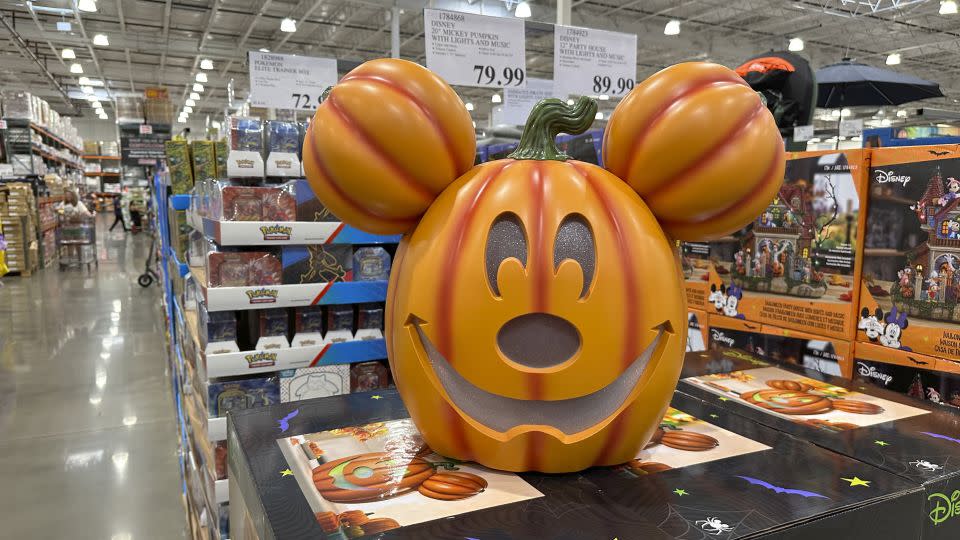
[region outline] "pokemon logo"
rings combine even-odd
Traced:
[[[261,352],[263,351],[245,355],[244,358],[250,368],[270,367],[275,366],[277,358],[277,353],[269,352]]]
[[[254,168],[254,161],[249,159],[239,159],[235,161],[237,168],[246,169],[250,169]]]
[[[276,303],[279,293],[278,289],[272,289],[261,288],[257,289],[251,289],[244,292],[248,296],[250,304]]]
[[[259,229],[265,241],[272,240],[276,241],[281,240],[290,240],[292,233],[292,227],[284,225],[275,224],[273,225],[267,225],[259,227]]]

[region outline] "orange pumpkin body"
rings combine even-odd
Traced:
[[[366,231],[389,234],[404,232],[409,229],[442,189],[472,166],[475,158],[475,137],[471,118],[456,93],[439,77],[416,63],[393,59],[380,59],[364,63],[343,77],[318,108],[307,132],[303,147],[303,166],[314,191],[323,194],[323,202],[338,218],[353,223],[362,222]],[[429,156],[429,164],[424,166],[424,156]],[[364,156],[362,160],[355,159],[358,153]]]
[[[416,489],[421,483],[435,473],[433,466],[428,462],[420,458],[398,460],[392,455],[385,453],[369,453],[342,458],[324,464],[313,470],[313,481],[321,496],[332,502],[351,503],[374,501],[403,494]]]
[[[386,326],[390,364],[403,400],[428,445],[439,454],[507,470],[569,471],[599,465],[623,463],[633,458],[658,427],[679,375],[684,345],[685,304],[681,278],[671,245],[643,201],[623,182],[597,166],[575,161],[504,160],[478,165],[443,192],[398,250],[388,292]],[[579,342],[562,361],[541,367],[503,349],[503,332],[510,322],[530,314],[544,314],[567,321],[577,331]],[[591,230],[593,248],[581,256],[594,259],[591,272],[584,261],[557,255],[569,241],[558,229],[574,215]],[[497,257],[494,251],[511,242],[524,244],[524,257]],[[495,233],[494,224],[503,216],[512,216],[514,238]],[[639,374],[628,369],[646,352],[649,361]],[[434,358],[438,353],[451,369],[439,370]],[[548,347],[553,342],[549,329],[540,328]]]
[[[784,147],[775,120],[752,89],[734,71],[716,64],[698,62],[678,64],[663,70],[636,86],[618,105],[612,114],[604,134],[603,151],[605,167],[631,185],[651,208],[671,237],[683,240],[700,240],[719,237],[738,229],[761,213],[775,196],[782,182],[785,165]]]

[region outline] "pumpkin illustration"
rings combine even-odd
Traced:
[[[683,240],[714,238],[734,232],[761,213],[775,197],[782,182],[785,165],[784,147],[775,121],[759,97],[741,77],[726,67],[710,63],[692,62],[671,66],[655,74],[634,88],[615,109],[604,135],[603,154],[606,167],[633,187],[650,207],[670,236]],[[713,196],[723,196],[722,204],[714,200]]]
[[[349,510],[338,515],[340,523],[346,526],[359,526],[369,521],[369,519],[366,513],[360,510]]]
[[[644,461],[637,459],[633,459],[626,464],[629,469],[635,474],[639,475],[652,474],[672,469],[672,467],[663,463],[657,462]]]
[[[788,380],[770,380],[765,384],[772,388],[784,390],[791,390],[803,392],[807,392],[813,388],[812,385],[798,381]]]
[[[395,520],[390,518],[375,518],[377,519],[372,519],[362,525],[362,528],[365,535],[371,535],[387,531],[388,530],[395,529],[400,527],[399,523]]]
[[[843,399],[837,399],[833,401],[833,408],[843,411],[858,414],[879,414],[883,412],[883,408],[875,404],[859,400]]]
[[[331,502],[352,503],[373,501],[397,496],[414,490],[435,472],[434,466],[429,462],[417,457],[405,459],[400,459],[388,453],[368,453],[341,458],[324,464],[313,470],[313,481],[321,496]]]
[[[412,226],[441,190],[472,166],[475,158],[475,136],[470,115],[457,95],[441,78],[414,62],[392,59],[379,59],[364,63],[346,75],[321,102],[306,134],[303,149],[303,165],[316,193],[323,192],[323,205],[343,220],[352,223],[362,221],[366,230],[386,234],[404,232]],[[355,159],[359,152],[364,159]]]
[[[531,113],[516,151],[505,159],[477,165],[463,173],[449,174],[446,188],[433,184],[422,193],[440,193],[427,205],[397,188],[394,172],[425,174],[450,156],[440,146],[417,142],[423,122],[412,122],[397,138],[412,158],[378,173],[367,146],[350,144],[319,133],[331,113],[319,108],[304,148],[305,170],[317,197],[347,223],[369,232],[403,232],[388,285],[385,325],[388,357],[398,390],[424,440],[437,454],[509,471],[568,472],[593,466],[622,464],[634,458],[658,428],[679,377],[685,345],[686,308],[681,270],[668,231],[675,226],[649,207],[627,180],[592,164],[574,161],[556,148],[557,133],[578,134],[588,129],[596,116],[596,102],[583,96],[573,106],[555,98],[541,101]],[[350,98],[352,111],[381,109],[383,100],[394,99],[391,88],[373,87]],[[709,216],[741,202],[740,186],[689,198],[710,202]],[[756,94],[736,93],[715,101],[717,119],[726,118],[725,108],[748,109],[759,102]],[[683,230],[707,233],[745,224],[757,215],[737,212],[716,228],[703,221]],[[451,101],[443,91],[435,100],[422,94],[420,113],[435,120]],[[724,178],[740,173],[743,159],[761,159],[752,152],[741,159],[720,161]],[[339,86],[356,84],[350,74],[332,90],[327,103],[347,108]],[[631,124],[637,112],[630,108],[616,111],[611,121]],[[755,151],[783,145],[775,128],[769,141],[756,141]],[[335,190],[324,167],[335,160],[339,164]],[[688,126],[689,131],[712,131],[713,120]],[[449,139],[461,140],[460,123],[451,121]],[[346,199],[361,207],[340,211]]]
[[[757,390],[745,392],[740,395],[741,399],[757,406],[784,414],[795,415],[805,415],[825,413],[833,408],[833,403],[828,397],[804,392],[771,389],[769,390]]]
[[[328,511],[316,512],[315,517],[318,523],[324,531],[328,533],[336,531],[340,526],[340,521],[336,513]]]
[[[689,451],[704,451],[712,449],[719,446],[719,442],[714,437],[704,434],[689,431],[679,430],[667,430],[664,434],[661,440],[661,444],[675,449]]]
[[[439,500],[458,500],[470,497],[482,492],[487,488],[488,484],[485,479],[475,474],[463,472],[441,472],[430,477],[419,486],[418,490],[422,495]]]

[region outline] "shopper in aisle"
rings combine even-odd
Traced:
[[[122,227],[125,232],[130,231],[124,219],[121,199],[119,195],[114,197],[113,198],[113,208],[115,219],[113,223],[108,230],[112,232],[116,225],[119,223],[123,226]]]
[[[93,215],[84,203],[79,200],[78,194],[74,191],[68,191],[65,195],[65,201],[58,206],[58,212],[62,215],[64,220],[68,222],[77,222],[84,218],[92,217]]]

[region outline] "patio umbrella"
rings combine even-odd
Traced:
[[[876,106],[897,105],[918,100],[943,96],[938,84],[909,75],[854,62],[844,58],[842,62],[824,67],[816,72],[818,87],[817,107],[836,108],[856,106]]]

